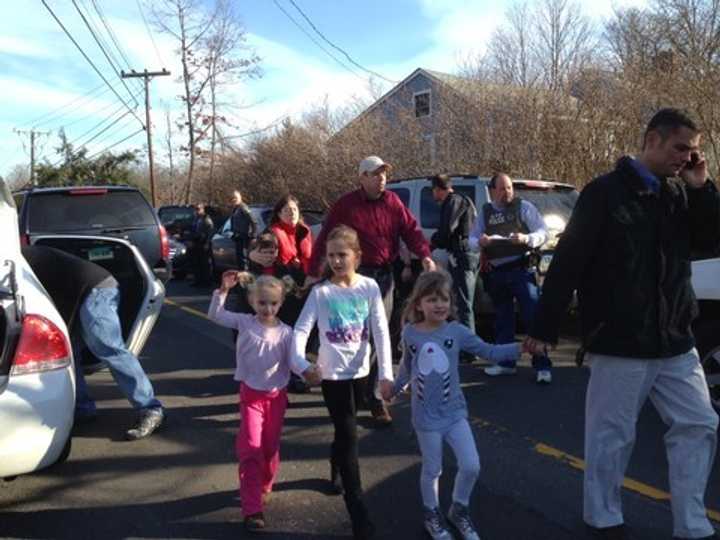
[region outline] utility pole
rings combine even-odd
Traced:
[[[149,84],[150,78],[158,76],[169,76],[171,73],[163,67],[163,71],[150,72],[146,69],[142,72],[137,72],[131,69],[130,73],[121,72],[122,79],[129,78],[144,78],[145,96],[146,120],[146,127],[148,151],[149,173],[150,182],[151,200],[152,206],[156,207],[155,181],[154,178],[154,166],[152,144],[150,113]]]
[[[14,131],[20,135],[26,135],[26,134],[30,136],[30,181],[31,185],[36,186],[35,177],[35,149],[36,135],[48,135],[52,132],[46,131],[37,131],[33,129],[29,130],[21,130],[15,129]]]

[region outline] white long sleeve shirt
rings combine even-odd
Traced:
[[[209,318],[222,326],[237,330],[235,379],[258,391],[275,391],[285,388],[289,381],[291,369],[300,376],[305,370],[308,363],[296,364],[292,363],[292,328],[281,322],[276,326],[265,326],[258,321],[256,315],[232,312],[225,310],[224,305],[227,295],[215,290],[208,312]]]
[[[393,380],[389,328],[379,287],[373,279],[357,274],[355,283],[349,287],[342,287],[325,280],[313,288],[295,325],[293,338],[294,362],[299,365],[305,361],[305,351],[310,332],[317,321],[320,345],[317,363],[325,380],[344,380],[364,377],[369,374],[370,342],[370,333],[376,347],[380,379]]]

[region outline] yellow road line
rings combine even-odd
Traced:
[[[543,443],[537,443],[534,448],[536,452],[556,459],[565,462],[573,468],[585,471],[585,462],[579,458],[547,445]],[[623,486],[628,490],[645,496],[654,500],[661,501],[670,500],[670,494],[654,487],[626,477],[623,482]],[[706,509],[708,517],[714,521],[720,522],[720,512],[710,509]]]
[[[193,308],[188,307],[169,299],[165,298],[164,303],[168,304],[181,310],[208,320],[207,314]]]

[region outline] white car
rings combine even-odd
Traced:
[[[720,411],[720,258],[700,259],[692,262],[692,284],[699,304],[700,314],[693,324],[693,328],[697,343],[697,347],[706,376],[713,405]]]
[[[5,183],[0,179],[0,229],[4,237],[0,245],[0,363],[0,478],[8,478],[40,469],[67,458],[70,451],[75,399],[75,383],[72,352],[67,327],[53,303],[21,254],[15,205]]]

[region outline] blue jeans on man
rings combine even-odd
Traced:
[[[532,326],[539,298],[539,291],[534,274],[525,267],[519,265],[505,269],[501,267],[493,269],[487,274],[485,282],[487,291],[493,302],[495,310],[495,328],[496,342],[500,344],[511,343],[515,341],[515,306],[514,299],[517,299],[520,310],[520,316],[524,326],[528,329]],[[532,365],[536,371],[549,371],[552,363],[547,355],[532,355]],[[514,367],[514,361],[503,361],[498,364],[504,367]]]
[[[155,409],[162,409],[162,403],[156,399],[152,385],[137,358],[127,348],[123,339],[121,325],[118,313],[118,308],[120,293],[118,287],[98,287],[90,291],[79,309],[79,336],[74,336],[74,347],[76,382],[76,416],[93,416],[97,410],[94,400],[89,396],[81,362],[81,347],[77,337],[81,337],[88,349],[101,361],[106,363],[120,390],[136,410]]]

